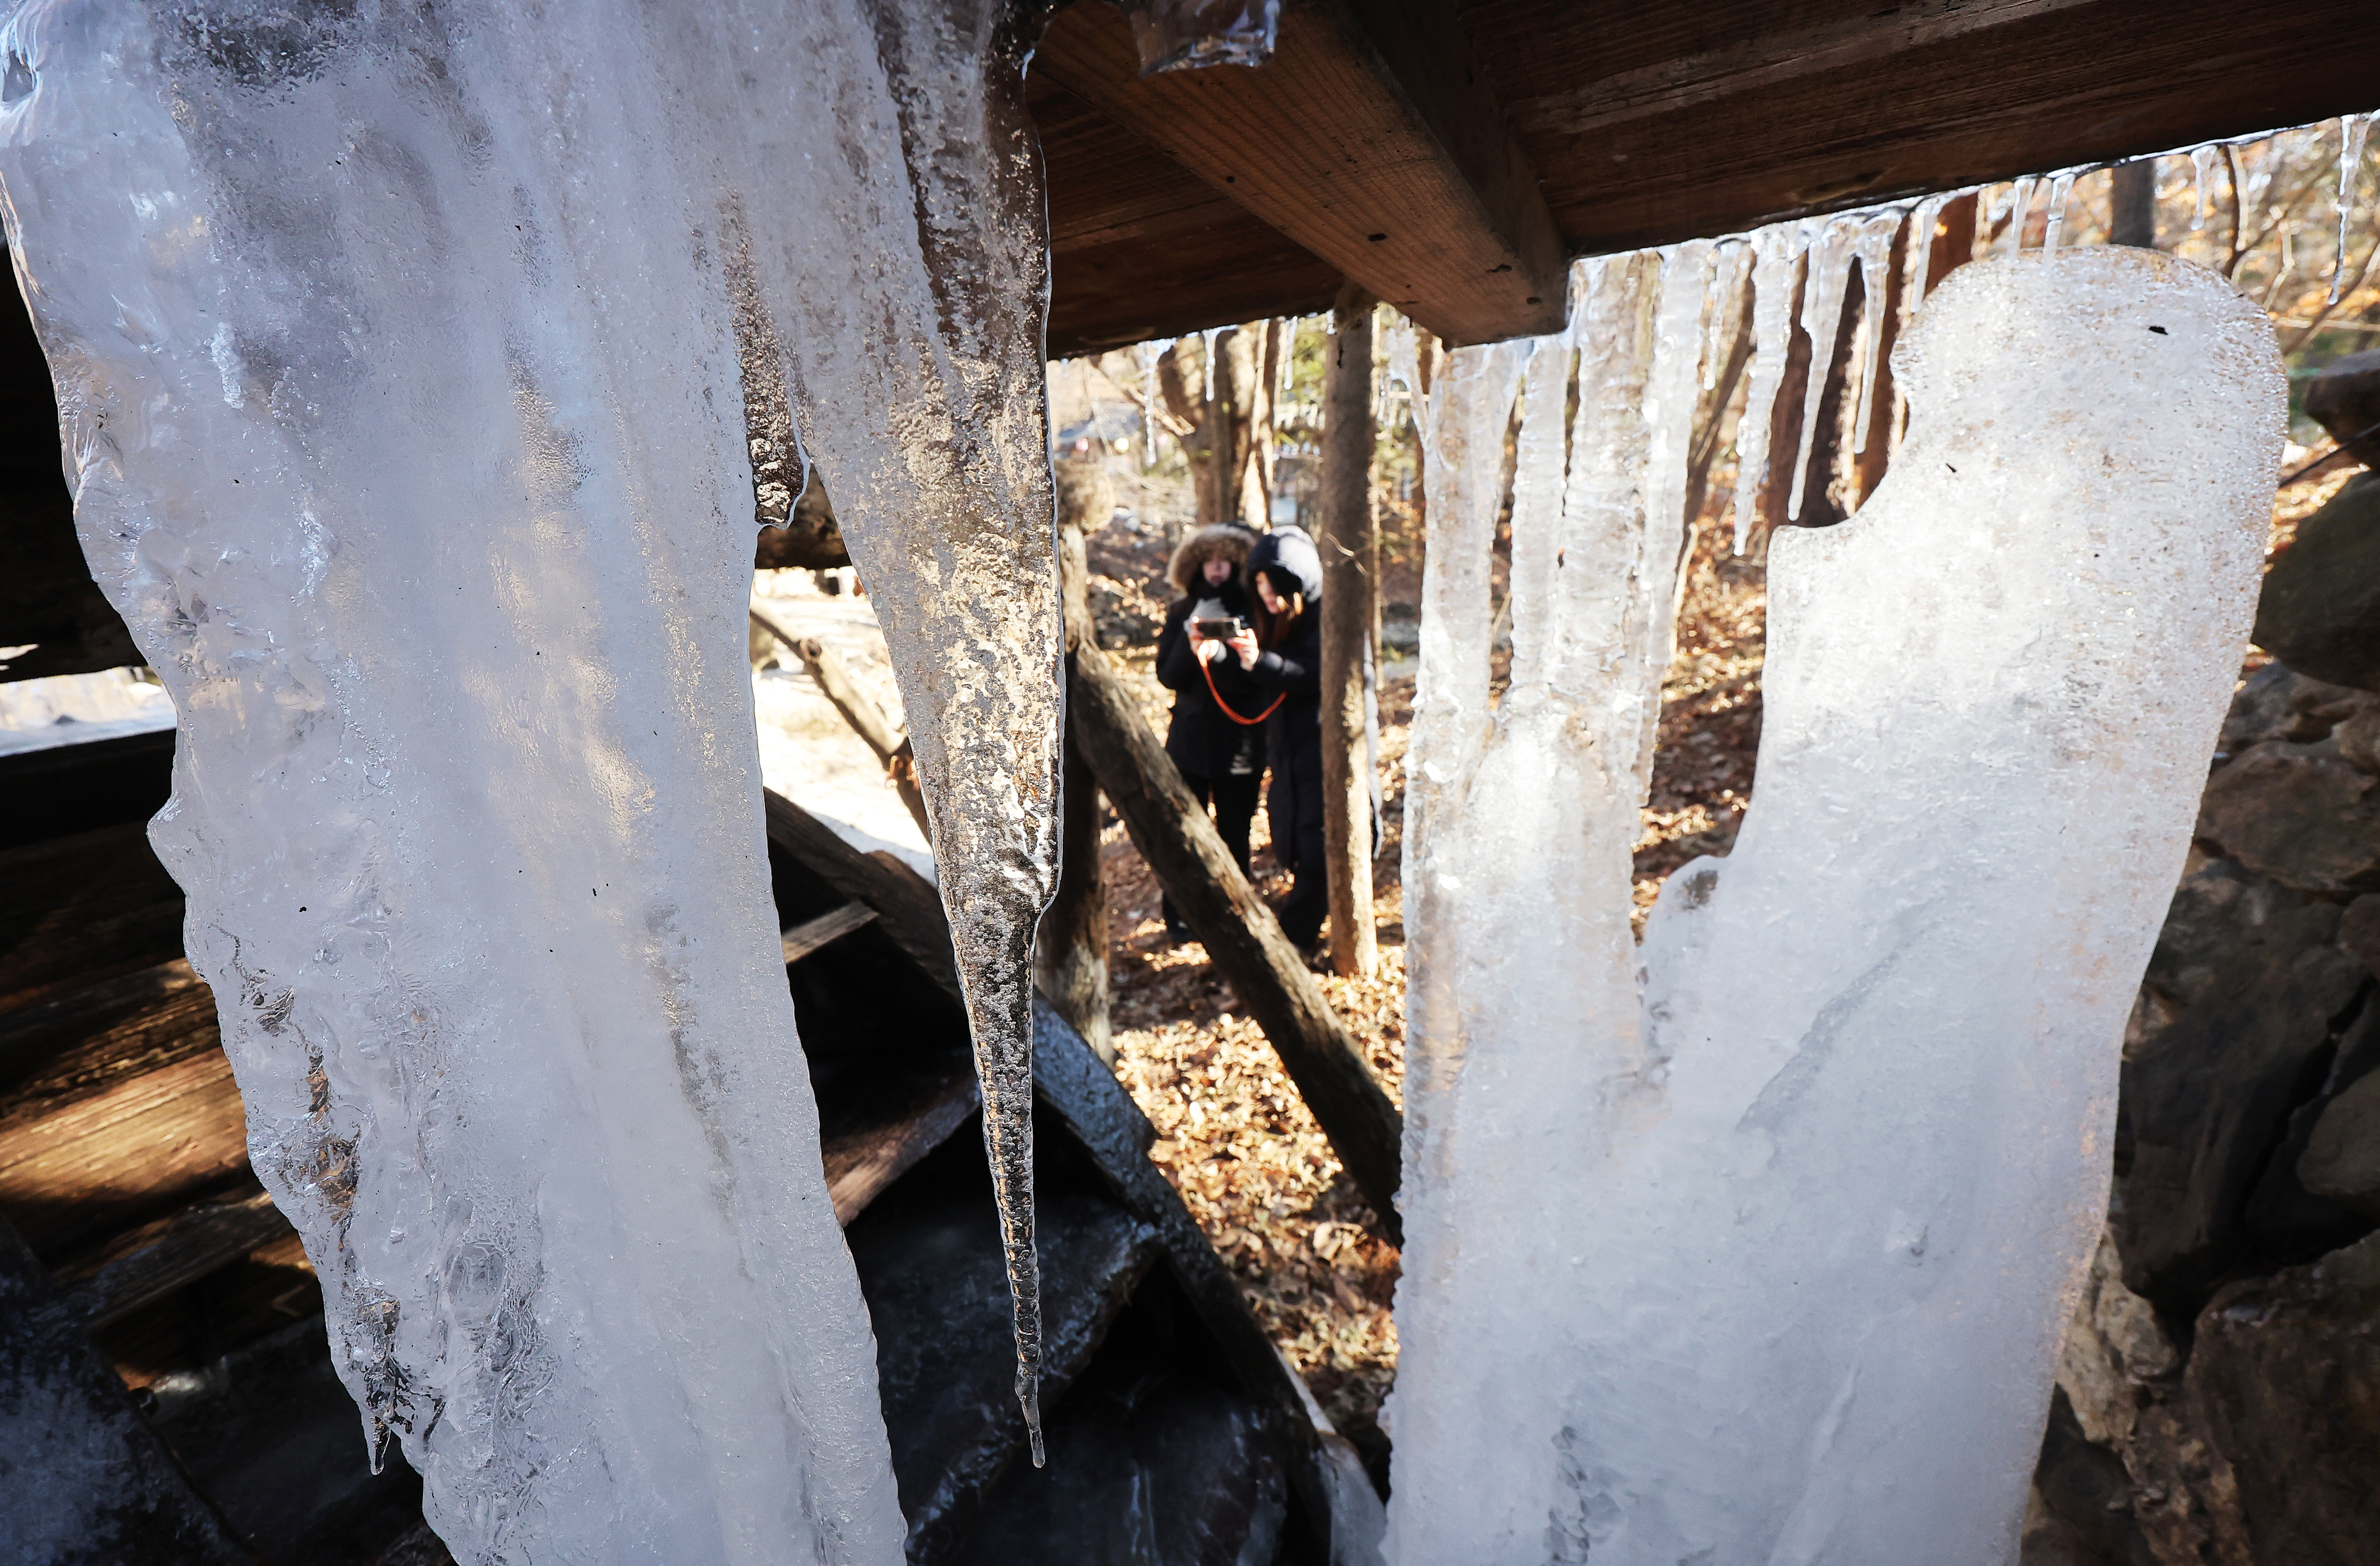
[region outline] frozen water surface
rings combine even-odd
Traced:
[[[376,1448],[401,1440],[437,1529],[467,1561],[895,1561],[902,1543],[867,1317],[823,1185],[811,1098],[772,930],[745,644],[756,459],[795,439],[823,465],[900,670],[983,1068],[1029,1400],[1034,1343],[1026,984],[1031,927],[1053,880],[1058,631],[1039,337],[1046,291],[1038,168],[1003,6],[897,0],[565,7],[74,4],[23,6],[7,21],[0,156],[12,247],[55,370],[86,552],[180,712],[175,795],[152,834],[188,896],[189,954],[217,992],[258,1168],[322,1274],[334,1354]]]
[[[1692,1561],[1897,1566],[1923,1538],[1929,1561],[1996,1566],[2012,1558],[2058,1346],[2104,1212],[2121,1026],[2180,865],[2252,610],[2286,398],[2267,322],[2215,274],[2148,251],[2093,249],[1973,264],[1946,279],[1897,350],[1912,422],[1888,480],[1849,523],[1774,537],[1759,789],[1731,856],[1676,871],[1636,952],[1627,924],[1639,730],[1600,716],[1655,688],[1660,672],[1619,600],[1638,593],[1628,539],[1658,525],[1641,510],[1564,504],[1559,586],[1521,593],[1544,508],[1514,506],[1515,634],[1573,638],[1490,715],[1465,703],[1484,662],[1485,602],[1448,588],[1486,540],[1475,494],[1432,490],[1425,612],[1425,697],[1467,722],[1414,725],[1407,1170],[1390,1560],[1659,1566]],[[1644,338],[1595,324],[1619,259],[1576,316],[1582,427],[1601,384],[1645,377]],[[1500,347],[1454,355],[1435,435],[1494,425]],[[1572,439],[1569,463],[1597,462],[1609,435]]]

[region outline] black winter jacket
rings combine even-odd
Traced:
[[[1216,703],[1216,693],[1244,716],[1254,717],[1270,698],[1228,654],[1208,668],[1215,680],[1212,693],[1191,647],[1186,620],[1201,600],[1219,600],[1226,614],[1246,615],[1248,604],[1237,579],[1218,589],[1200,582],[1196,597],[1181,597],[1170,608],[1157,642],[1156,668],[1160,683],[1175,693],[1166,743],[1167,753],[1185,775],[1209,779],[1262,771],[1264,728],[1233,722]]]
[[[1283,698],[1266,724],[1268,761],[1273,771],[1319,779],[1320,772],[1319,706],[1322,566],[1315,542],[1301,528],[1285,524],[1260,537],[1247,560],[1245,574],[1252,584],[1259,572],[1271,575],[1276,592],[1285,597],[1293,590],[1304,598],[1302,613],[1289,624],[1280,641],[1260,653],[1249,677],[1262,693],[1257,709],[1280,696]]]

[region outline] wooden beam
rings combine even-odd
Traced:
[[[2311,0],[2298,8],[2242,7],[2228,0],[2176,0],[2150,14],[2134,0],[1680,0],[1621,10],[1545,0],[1507,0],[1466,11],[1465,17],[1572,253],[1598,253],[1750,229],[1762,224],[2081,164],[2104,163],[2380,107],[2370,67],[2380,47],[2380,10],[2364,0]]]
[[[1053,19],[1032,67],[1156,146],[1280,233],[1447,339],[1460,344],[1558,330],[1563,321],[1565,257],[1550,213],[1451,6],[1439,0],[1292,0],[1283,8],[1276,55],[1263,68],[1219,67],[1140,77],[1126,20],[1111,6],[1076,4]]]
[[[888,854],[861,854],[785,796],[764,790],[766,826],[770,840],[842,892],[874,910],[891,939],[939,986],[955,999],[962,995],[940,892],[919,874]]]
[[[874,909],[856,900],[780,932],[784,963],[789,966],[878,918]]]
[[[243,1195],[206,1200],[120,1237],[96,1257],[59,1273],[58,1281],[67,1290],[65,1305],[87,1331],[102,1328],[294,1232],[267,1194],[260,1189]]]
[[[980,1107],[980,1085],[962,1057],[955,1059],[956,1069],[938,1090],[889,1120],[832,1138],[822,1148],[829,1191],[838,1223],[846,1227],[872,1200],[965,1123]]]
[[[1085,757],[1137,848],[1249,1013],[1257,1018],[1325,1135],[1393,1244],[1402,1238],[1394,1200],[1400,1181],[1401,1114],[1265,904],[1240,870],[1107,659],[1087,644],[1075,655],[1069,686],[1070,707]]]

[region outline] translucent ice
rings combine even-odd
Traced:
[[[1791,342],[1795,267],[1809,244],[1807,225],[1787,222],[1764,228],[1754,234],[1754,352],[1737,436],[1738,475],[1734,504],[1734,550],[1742,554],[1773,462],[1770,445],[1771,422]]]
[[[1636,778],[1597,715],[1658,678],[1625,629],[1621,538],[1557,566],[1560,587],[1519,598],[1524,514],[1515,508],[1516,605],[1601,596],[1562,622],[1592,633],[1469,724],[1415,727],[1406,884],[1411,908],[1405,1227],[1390,1560],[1660,1566],[1689,1560],[1898,1566],[1912,1548],[1950,1566],[1998,1566],[2012,1558],[2060,1334],[2102,1216],[2123,1019],[2181,860],[2252,613],[2286,389],[2265,319],[2217,276],[2155,252],[2097,249],[1962,267],[1917,317],[1896,357],[1913,419],[1889,478],[1851,522],[1774,538],[1760,789],[1730,858],[1694,861],[1670,877],[1638,958],[1627,929]],[[1425,686],[1454,710],[1481,680],[1484,608],[1439,589],[1484,543],[1474,500],[1430,495]]]
[[[2336,201],[2338,231],[2327,303],[2338,304],[2345,273],[2350,225],[2355,210],[2355,200],[2363,151],[2373,121],[2380,115],[2345,115],[2340,118],[2341,141]]]
[[[905,0],[729,1],[666,11],[606,0],[533,14],[496,3],[289,10],[227,0],[170,6],[33,4],[10,17],[0,152],[13,249],[56,374],[85,552],[180,710],[175,795],[152,833],[188,895],[189,954],[216,989],[258,1169],[322,1275],[335,1360],[377,1445],[401,1440],[460,1560],[892,1562],[902,1547],[867,1316],[821,1180],[816,1122],[772,929],[745,645],[759,408],[774,407],[832,474],[837,507],[898,662],[978,1042],[1027,1349],[1032,1325],[1024,1006],[1029,929],[1053,878],[1058,618],[1042,397],[1040,204],[1005,7]]]
[[[1853,255],[1853,241],[1861,223],[1857,217],[1843,216],[1828,221],[1810,249],[1806,285],[1803,296],[1799,324],[1811,345],[1809,379],[1802,399],[1800,441],[1793,450],[1784,454],[1792,466],[1787,517],[1799,521],[1804,503],[1809,467],[1802,456],[1811,449],[1824,402],[1823,382],[1830,371]]]

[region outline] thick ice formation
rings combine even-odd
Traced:
[[[866,1313],[823,1188],[814,1111],[771,927],[745,645],[754,487],[751,376],[782,373],[792,424],[833,473],[837,505],[900,668],[981,1056],[1030,1371],[1027,962],[1031,927],[1053,880],[1059,633],[1038,338],[1045,287],[1036,160],[1003,7],[912,0],[736,0],[664,10],[606,0],[538,13],[478,2],[303,12],[225,1],[183,6],[29,5],[1,32],[0,160],[12,245],[58,382],[86,553],[180,710],[176,795],[152,832],[189,897],[189,953],[219,994],[257,1166],[322,1274],[336,1361],[377,1444],[401,1439],[436,1527],[466,1560],[893,1561],[902,1547]]]
[[[1484,604],[1446,589],[1484,539],[1476,494],[1431,492],[1423,688],[1468,724],[1415,724],[1406,879],[1411,912],[1405,1229],[1390,1560],[1664,1566],[1689,1560],[1885,1566],[1910,1559],[1997,1566],[2011,1558],[2059,1337],[2103,1212],[2122,1021],[2180,861],[2254,601],[2285,383],[2264,316],[2213,274],[2151,252],[2093,249],[1963,267],[1938,290],[1897,355],[1913,420],[1888,480],[1852,522],[1774,538],[1759,790],[1732,855],[1674,873],[1637,954],[1626,926],[1637,785],[1622,731],[1599,720],[1658,678],[1619,606],[1640,512],[1564,509],[1555,590],[1519,589],[1547,552],[1521,537],[1545,517],[1515,502],[1515,651],[1567,596],[1569,654],[1484,713]],[[1492,426],[1497,348],[1457,353],[1437,432]],[[1577,330],[1609,385],[1643,374],[1642,340]],[[1556,460],[1524,430],[1523,464]]]

